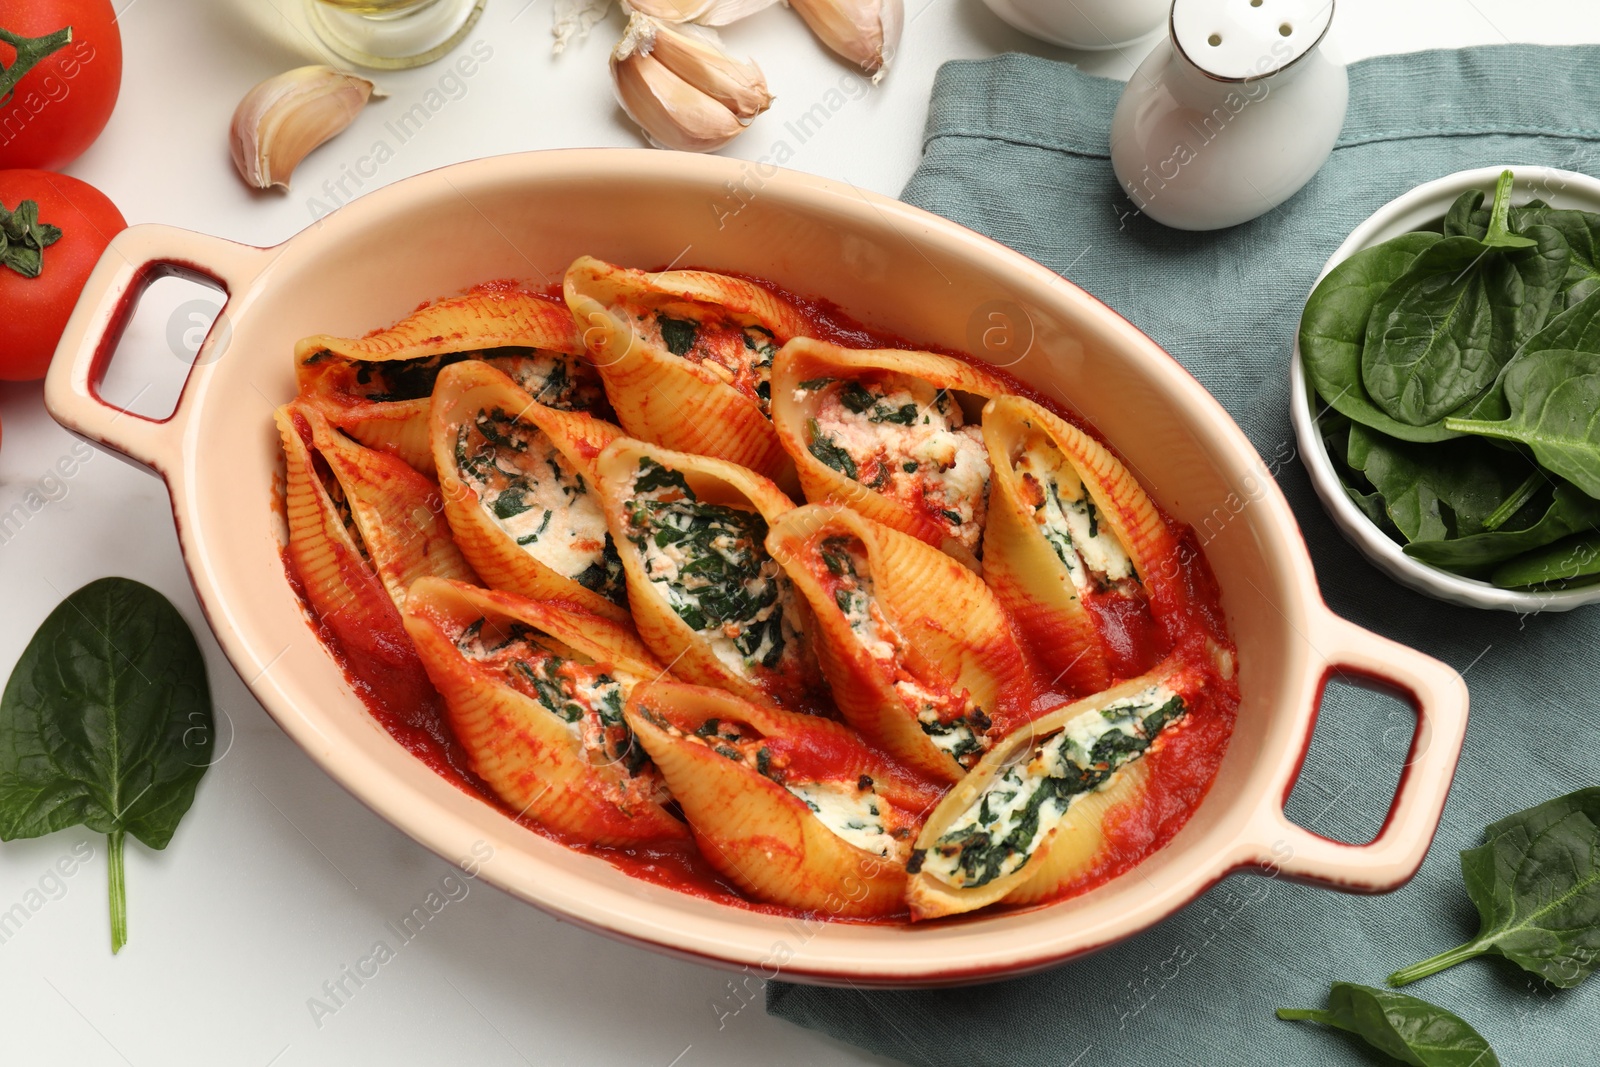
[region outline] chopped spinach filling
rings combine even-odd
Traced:
[[[848,452],[837,444],[833,438],[822,432],[815,418],[808,420],[809,440],[808,450],[816,459],[853,480],[858,479],[858,471],[855,461]]]
[[[681,476],[644,456],[634,485],[635,497],[629,503],[629,539],[642,549],[651,581],[660,586],[676,614],[692,629],[730,640],[747,666],[777,667],[784,651],[782,582],[777,565],[763,548],[767,522],[757,513],[700,501]]]
[[[700,325],[693,320],[675,318],[659,311],[656,316],[664,345],[674,356],[685,357],[693,349]]]
[[[1006,768],[989,783],[976,806],[960,816],[917,863],[950,884],[974,889],[1018,870],[1030,860],[1044,835],[1065,813],[1076,796],[1101,786],[1119,769],[1146,752],[1160,731],[1185,714],[1184,699],[1159,686],[1110,703],[1098,715],[1080,716],[1033,748],[1032,758]]]

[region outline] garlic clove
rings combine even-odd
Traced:
[[[694,22],[709,26],[727,25],[772,6],[777,0],[624,0],[626,7],[636,12],[670,23]]]
[[[754,64],[737,62],[720,50],[713,37],[697,37],[635,11],[610,60],[618,102],[654,143],[667,148],[704,152],[722,147],[743,131],[750,118],[767,109],[772,99],[760,70]]]
[[[648,54],[635,52],[622,59],[613,58],[612,67],[619,102],[628,114],[657,146],[685,151],[701,152],[712,151],[728,143],[746,128],[731,111],[717,100],[690,85]]]
[[[699,17],[712,6],[713,0],[624,0],[625,6],[629,10],[664,22],[679,23],[691,21]]]
[[[903,0],[789,0],[790,4],[801,16],[816,35],[828,48],[874,75],[873,82],[882,79],[898,46],[903,25]]]
[[[749,120],[767,109],[773,99],[761,70],[754,63],[738,62],[722,51],[711,41],[685,33],[665,25],[656,26],[651,55],[671,72],[724,105],[740,119]]]
[[[376,91],[372,81],[319,64],[290,70],[259,83],[246,94],[234,112],[230,133],[230,147],[234,164],[245,181],[254,188],[287,187],[292,172],[311,151],[349,126]]]

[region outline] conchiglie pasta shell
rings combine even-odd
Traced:
[[[682,271],[650,274],[583,257],[571,264],[564,281],[565,297],[622,425],[632,436],[673,449],[723,459],[749,468],[783,485],[793,486],[793,469],[760,405],[704,367],[643,340],[626,317],[613,310],[623,301],[651,306],[691,303],[715,305],[743,324],[764,326],[780,345],[806,328],[802,315],[786,302],[752,283],[705,272]]]
[[[785,731],[814,731],[835,745],[847,743],[842,727],[825,720],[753,707],[720,690],[659,681],[636,689],[625,710],[628,722],[661,771],[688,820],[702,853],[719,871],[757,899],[841,918],[879,917],[903,909],[905,873],[900,863],[854,846],[828,830],[796,795],[747,766],[719,755],[705,745],[677,737],[652,720],[660,715],[688,734],[709,718],[748,723],[766,736]],[[872,766],[865,758],[848,770],[841,767],[841,781]]]
[[[993,400],[984,411],[983,430],[993,469],[989,520],[984,543],[985,578],[1008,609],[1027,622],[1026,640],[1054,680],[1073,691],[1094,692],[1115,680],[1098,625],[1084,606],[1066,570],[1033,519],[1033,511],[1023,496],[1014,464],[1030,432],[1041,432],[1058,447],[1085,486],[1102,520],[1127,551],[1142,585],[1150,593],[1153,608],[1169,601],[1179,565],[1178,542],[1152,500],[1125,466],[1093,437],[1031,401],[1014,395]]]
[[[579,355],[584,351],[570,313],[558,302],[536,294],[520,291],[479,291],[426,305],[390,327],[357,339],[318,334],[299,341],[295,351],[303,388],[307,383],[305,359],[324,349],[345,360],[376,361],[422,359],[455,352],[506,347],[528,347]]]
[[[720,659],[705,638],[680,618],[665,596],[647,576],[642,552],[630,539],[627,506],[632,497],[631,484],[643,457],[681,474],[700,502],[730,506],[760,514],[769,525],[795,506],[773,482],[748,469],[727,461],[671,450],[625,437],[609,445],[597,460],[600,491],[610,531],[622,560],[634,622],[644,642],[684,680],[727,690],[747,700],[820,710],[822,703],[820,674],[810,642],[803,635],[797,657],[786,654],[779,666],[789,670],[736,670]],[[811,613],[802,605],[800,627],[809,635]]]
[[[356,444],[330,426],[313,407],[302,406],[298,409],[312,430],[312,444],[343,488],[352,516],[374,568],[397,606],[403,609],[407,590],[418,577],[433,576],[471,582],[477,579],[456,546],[443,515],[444,503],[435,484],[397,457]]]
[[[377,362],[422,359],[459,352],[506,347],[526,347],[577,355],[584,351],[570,312],[562,304],[528,292],[479,291],[427,305],[389,328],[355,339],[316,334],[297,342],[295,352],[297,381],[302,395],[320,407],[330,422],[366,445],[397,455],[422,473],[433,474],[428,424],[429,397],[398,401],[369,401],[351,391],[355,373],[354,361]]]
[[[509,594],[436,579],[422,579],[414,586],[405,611],[405,624],[437,689],[444,696],[453,732],[468,754],[473,769],[518,816],[526,815],[567,838],[593,844],[625,847],[686,836],[683,826],[654,801],[639,801],[624,811],[607,790],[622,774],[615,768],[593,764],[564,723],[533,699],[507,685],[463,656],[454,642],[461,630],[480,618],[518,621],[544,633],[594,661],[648,680],[663,671],[626,625],[588,613],[573,603],[532,601]]]
[[[1018,885],[1004,898],[1008,903],[1029,904],[1054,898],[1066,887],[1094,868],[1105,855],[1107,843],[1105,825],[1118,809],[1140,803],[1148,791],[1151,773],[1145,760],[1141,758],[1124,765],[1097,789],[1078,796],[1052,837],[1049,849],[1041,859],[1024,867],[1034,869],[1032,876]]]
[[[1030,859],[1015,871],[973,888],[952,887],[924,870],[911,876],[906,893],[914,919],[926,919],[971,911],[1011,897],[1026,885],[1029,894],[1017,899],[1040,899],[1086,869],[1103,847],[1102,818],[1112,807],[1137,795],[1149,778],[1137,758],[1113,773],[1096,791],[1078,795],[1068,807],[1067,817],[1044,837]],[[1025,752],[1083,714],[1095,714],[1112,701],[1139,693],[1160,682],[1187,698],[1203,684],[1204,675],[1171,658],[1151,672],[1062,707],[1016,729],[993,747],[944,798],[929,816],[916,842],[916,849],[929,849],[1011,764],[1026,760]],[[1088,836],[1083,840],[1069,834],[1082,829]],[[1051,859],[1059,845],[1062,856]],[[1083,806],[1082,817],[1073,815]]]
[[[904,641],[903,664],[919,679],[935,678],[958,689],[964,688],[991,719],[1001,723],[1017,717],[1032,685],[1007,615],[979,577],[952,557],[910,536],[873,521],[848,508],[810,505],[789,512],[770,527],[767,546],[813,609],[818,656],[842,717],[865,736],[906,764],[945,781],[957,781],[968,773],[956,760],[933,744],[892,687],[895,680],[864,649],[820,576],[827,569],[818,556],[818,545],[829,536],[857,537],[865,549],[874,595],[883,614]]]
[[[318,622],[331,634],[343,655],[343,664],[390,713],[408,722],[419,705],[432,697],[432,689],[393,599],[342,521],[317,472],[310,442],[315,438],[310,421],[301,406],[291,403],[275,411],[286,458],[285,513],[288,536],[286,557]]]
[[[976,570],[981,569],[973,553],[929,515],[862,485],[817,459],[809,452],[808,427],[822,401],[823,389],[800,389],[800,383],[821,378],[858,379],[892,373],[925,381],[936,388],[974,395],[986,400],[1006,393],[1006,386],[997,377],[959,359],[926,352],[893,349],[855,350],[803,337],[786,344],[774,358],[771,407],[773,423],[783,447],[795,463],[801,487],[808,502],[843,504],[874,520],[937,547]]]
[[[596,459],[603,448],[622,434],[620,428],[582,412],[562,410],[541,405],[503,373],[481,361],[469,361],[448,366],[440,373],[434,390],[430,418],[432,465],[438,470],[446,517],[461,552],[487,585],[536,600],[550,598],[571,601],[598,615],[626,623],[629,610],[532,557],[483,510],[477,492],[460,478],[454,453],[459,427],[483,410],[500,409],[538,428],[593,488],[598,482]]]

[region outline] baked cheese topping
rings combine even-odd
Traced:
[[[853,782],[836,780],[797,780],[783,756],[774,754],[764,738],[749,725],[711,717],[692,733],[686,733],[664,717],[655,714],[648,707],[643,710],[653,723],[673,736],[699,744],[768,778],[802,801],[823,826],[846,843],[879,856],[903,861],[908,853],[913,826],[910,818],[876,793],[871,776],[863,775]]]
[[[864,650],[894,681],[893,688],[931,743],[964,767],[971,767],[988,747],[989,718],[965,689],[918,679],[906,669],[903,661],[905,642],[885,613],[874,595],[869,562],[860,539],[849,536],[836,536],[823,539],[818,551],[834,591],[834,599]]]
[[[685,304],[667,309],[625,307],[623,311],[644,343],[699,365],[758,404],[764,414],[770,415],[771,366],[779,346],[773,333],[760,325],[742,325],[726,315],[701,306]]]
[[[1113,532],[1102,522],[1097,507],[1067,457],[1042,434],[1034,435],[1015,463],[1025,501],[1033,507],[1033,519],[1067,571],[1080,596],[1090,592],[1102,592],[1139,581],[1130,557]]]
[[[951,536],[968,548],[976,550],[982,538],[991,468],[979,426],[964,425],[962,411],[949,392],[905,375],[888,375],[882,383],[825,379],[803,383],[797,399],[813,388],[826,390],[808,426],[807,450],[820,461],[870,489],[897,500],[948,529]]]
[[[705,639],[717,657],[732,670],[748,678],[757,669],[778,670],[801,656],[798,605],[790,582],[764,548],[768,525],[758,512],[699,501],[682,476],[643,456],[631,482],[628,509],[629,538],[640,550],[645,573],[681,620]]]
[[[972,889],[1020,870],[1062,820],[1077,796],[1105,785],[1117,770],[1144,753],[1164,728],[1185,714],[1185,703],[1172,689],[1159,684],[1079,715],[1029,750],[1028,759],[1011,764],[989,782],[974,804],[960,815],[927,851],[912,855],[912,866],[953,887]]]
[[[616,602],[621,600],[623,587],[620,559],[609,536],[601,504],[582,476],[539,428],[495,408],[460,425],[454,454],[460,479],[476,493],[480,507],[524,552],[551,569]]]
[[[613,767],[618,773],[611,799],[625,811],[644,801],[662,803],[669,799],[664,785],[642,746],[637,743],[623,716],[623,708],[639,678],[613,667],[598,665],[575,650],[525,624],[503,620],[492,625],[481,617],[458,634],[455,645],[465,659],[497,673],[500,680],[535,701],[564,724],[592,764]]]

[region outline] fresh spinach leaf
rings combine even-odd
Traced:
[[[0,698],[0,841],[34,837],[79,824],[109,836],[110,899],[113,953],[126,942],[126,911],[123,872],[123,838],[130,833],[154,849],[165,849],[194,796],[197,784],[210,762],[213,740],[212,706],[203,657],[185,620],[162,594],[136,581],[114,577],[97,580],[73,593],[46,618],[23,652]]]
[[[1329,406],[1353,420],[1404,440],[1437,441],[1458,436],[1437,424],[1420,427],[1397,421],[1374,404],[1362,380],[1362,356],[1367,323],[1375,304],[1387,289],[1405,274],[1420,255],[1441,240],[1436,232],[1407,233],[1375,247],[1359,251],[1335,267],[1315,288],[1304,309],[1299,330],[1299,346],[1305,369],[1314,389]]]
[[[1492,584],[1505,588],[1562,588],[1590,584],[1600,576],[1600,533],[1589,533],[1570,538],[1512,560],[1495,571],[1490,578]]]
[[[1311,1021],[1350,1032],[1400,1062],[1415,1067],[1498,1067],[1498,1058],[1486,1040],[1468,1023],[1449,1011],[1415,997],[1352,983],[1333,983],[1327,1009],[1278,1009],[1279,1019]]]
[[[1480,914],[1481,924],[1478,936],[1466,944],[1390,975],[1388,982],[1395,986],[1407,984],[1479,955],[1496,952],[1560,988],[1578,985],[1600,962],[1600,787],[1589,787],[1549,801],[1489,825],[1484,845],[1461,852],[1461,866],[1467,891]]]
[[[1600,502],[1568,483],[1562,482],[1552,491],[1541,491],[1531,500],[1536,518],[1526,524],[1518,523],[1515,519],[1495,529],[1451,540],[1418,542],[1405,546],[1406,554],[1434,566],[1456,571],[1476,571],[1505,562],[1580,532],[1600,528]]]
[[[1600,497],[1600,354],[1569,350],[1549,350],[1526,354],[1508,369],[1503,385],[1509,413],[1503,421],[1446,418],[1446,426],[1457,431],[1526,444],[1544,468],[1573,482],[1591,496]]]
[[[1464,236],[1482,240],[1487,232],[1489,211],[1481,208],[1485,194],[1480,190],[1468,190],[1460,195],[1448,210],[1443,223],[1443,233],[1444,237]]]
[[[1403,277],[1390,286],[1374,305],[1368,321],[1361,358],[1362,381],[1377,407],[1400,422],[1421,427],[1438,421],[1488,388],[1522,341],[1542,328],[1566,270],[1567,248],[1558,234],[1544,227],[1537,247],[1505,250],[1468,237],[1442,238],[1420,255]]]
[[[1522,454],[1470,439],[1436,444],[1421,444],[1396,440],[1355,423],[1350,427],[1348,460],[1351,467],[1362,472],[1382,499],[1388,516],[1407,542],[1442,541],[1484,533],[1486,521],[1524,484],[1535,466]]]

